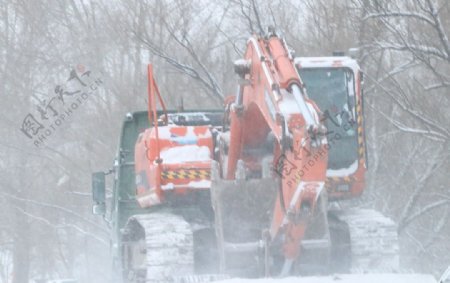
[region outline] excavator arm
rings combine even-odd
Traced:
[[[293,262],[299,255],[300,245],[310,220],[314,216],[320,194],[326,194],[323,189],[326,177],[327,157],[327,145],[324,128],[320,123],[320,112],[317,106],[307,98],[303,90],[303,84],[293,62],[293,58],[284,40],[272,32],[265,37],[252,37],[248,41],[244,58],[235,62],[235,69],[240,78],[240,82],[236,98],[229,108],[230,132],[226,133],[229,141],[226,161],[221,165],[227,169],[221,171],[224,179],[233,180],[239,176],[239,164],[244,164],[245,179],[259,179],[258,170],[263,170],[263,160],[267,160],[267,156],[271,156],[271,167],[276,181],[272,190],[277,195],[271,211],[271,223],[267,226],[266,240],[269,246],[282,241],[282,253],[286,261],[281,273],[288,274]],[[251,197],[258,199],[261,195],[256,188]],[[271,152],[267,152],[267,143],[271,143]]]

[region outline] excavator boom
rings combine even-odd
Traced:
[[[301,242],[309,222],[324,206],[317,203],[326,201],[326,193],[323,189],[326,181],[327,153],[326,147],[327,141],[320,120],[320,111],[313,101],[308,99],[303,90],[303,84],[286,43],[272,31],[265,37],[253,37],[249,39],[244,58],[236,62],[235,67],[241,82],[235,101],[229,107],[229,132],[223,132],[221,138],[223,150],[219,150],[222,172],[222,179],[217,179],[212,183],[213,197],[244,200],[243,195],[257,203],[270,203],[269,207],[242,202],[241,206],[234,209],[234,213],[222,211],[225,206],[219,198],[213,200],[216,210],[216,219],[218,223],[228,222],[222,219],[224,215],[242,220],[245,215],[251,216],[244,226],[255,226],[255,213],[245,212],[236,213],[240,209],[244,211],[250,207],[259,209],[259,215],[269,215],[269,221],[259,226],[259,235],[234,237],[229,233],[219,229],[219,242],[222,241],[222,259],[226,258],[227,248],[238,245],[246,246],[252,242],[254,247],[258,241],[265,241],[264,246],[270,247],[279,246],[279,256],[284,262],[282,269],[274,272],[285,274],[290,272],[292,264],[299,255]],[[264,273],[271,273],[272,267],[264,266]],[[321,235],[321,239],[327,237],[326,233]],[[235,183],[236,178],[241,180]]]

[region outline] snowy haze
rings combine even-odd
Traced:
[[[398,225],[401,271],[439,276],[450,263],[450,79],[450,2],[446,0],[359,0],[187,1],[89,0],[36,1],[0,0],[0,204],[2,211],[0,222],[0,283],[31,283],[72,277],[80,283],[111,282],[110,225],[100,217],[92,215],[91,172],[113,169],[121,125],[126,113],[146,109],[147,63],[152,62],[159,88],[168,108],[176,109],[183,100],[185,109],[221,109],[223,98],[236,92],[237,79],[233,71],[233,60],[241,58],[248,36],[272,24],[285,36],[287,44],[295,50],[297,56],[330,56],[333,50],[345,51],[357,47],[356,57],[364,72],[364,111],[369,165],[364,194],[355,201],[336,204],[341,206],[374,209],[389,217]],[[265,280],[261,282],[363,282],[359,276],[341,276],[348,281],[329,279],[296,279]],[[390,275],[364,276],[365,282],[388,282]],[[107,184],[107,209],[111,212],[112,178],[110,174]],[[432,278],[425,276],[405,277],[405,283],[426,282]],[[168,152],[174,160],[183,153]],[[210,153],[198,150],[199,159]],[[228,282],[245,282],[239,278]]]
[[[433,276],[420,274],[355,274],[353,275],[338,275],[327,277],[306,277],[302,278],[294,277],[279,279],[245,279],[239,278],[221,281],[219,282],[228,283],[274,283],[272,282],[281,283],[381,283],[379,282],[388,283],[437,283]]]

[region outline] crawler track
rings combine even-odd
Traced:
[[[169,213],[153,213],[144,215],[136,215],[130,218],[127,225],[128,244],[125,244],[127,265],[128,267],[124,275],[128,282],[144,283],[174,282],[174,278],[180,278],[180,277],[194,274],[194,264],[193,233],[188,222],[187,222],[180,216]]]
[[[124,282],[135,283],[187,283],[210,282],[228,278],[228,276],[213,274],[195,274],[196,268],[195,264],[194,233],[192,226],[184,217],[170,212],[157,212],[144,215],[136,215],[130,218],[126,226],[124,233]],[[214,248],[211,246],[203,246],[203,249],[208,249]],[[200,265],[207,265],[204,261]],[[214,261],[211,257],[208,261]],[[205,242],[205,237],[201,239]]]
[[[338,248],[342,251],[347,250],[346,254],[350,257],[350,272],[354,273],[371,272],[369,273],[382,272],[395,272],[399,270],[399,249],[397,229],[397,225],[389,218],[374,210],[364,209],[351,209],[340,211],[333,211],[332,214],[342,223],[346,224],[350,238],[348,243],[339,243],[348,246],[349,250],[344,247]]]

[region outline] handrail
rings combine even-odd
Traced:
[[[152,64],[148,64],[148,112],[149,124],[155,128],[155,132],[157,157],[156,161],[158,164],[161,163],[160,152],[159,136],[158,123],[157,111],[155,95],[157,95],[160,104],[163,109],[164,114],[165,118],[165,124],[167,124],[167,111],[163,100],[161,96],[155,80],[153,74],[153,69]]]

